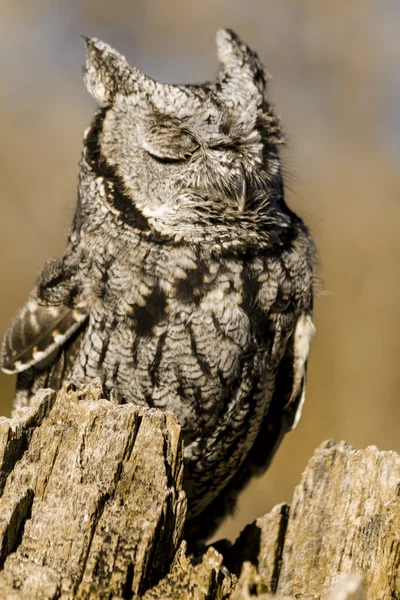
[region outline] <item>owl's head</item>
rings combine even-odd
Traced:
[[[250,228],[269,218],[281,200],[282,192],[277,146],[283,141],[279,122],[266,98],[266,74],[257,56],[231,30],[219,30],[217,34],[217,49],[221,67],[215,82],[198,85],[173,85],[156,82],[128,63],[125,58],[105,43],[94,39],[86,39],[87,61],[84,76],[87,88],[101,108],[88,134],[86,143],[93,170],[109,180],[110,197],[133,223],[138,220],[162,233],[199,239],[207,232],[225,232],[230,223]],[[113,191],[118,192],[118,203]]]

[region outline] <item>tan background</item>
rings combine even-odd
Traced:
[[[179,0],[104,1],[38,0],[13,2],[0,2],[0,269],[0,332],[4,331],[12,315],[24,301],[41,265],[49,257],[61,254],[74,210],[82,132],[95,108],[83,85],[80,72],[84,57],[81,34],[100,37],[118,48],[135,64],[157,79],[173,82],[194,82],[212,78],[217,68],[213,39],[218,26],[232,26],[259,54],[273,76],[270,88],[290,141],[284,156],[289,203],[309,224],[320,251],[320,270],[325,292],[316,302],[317,333],[311,356],[307,401],[300,426],[286,438],[269,472],[250,486],[241,499],[237,515],[226,523],[221,533],[232,537],[250,520],[268,511],[276,502],[288,501],[312,450],[325,438],[345,439],[357,447],[375,444],[382,449],[400,450],[400,376],[399,372],[400,336],[398,317],[400,238],[400,2],[393,0],[337,0],[331,3],[314,0]],[[12,395],[13,377],[0,376],[1,413],[9,414]]]

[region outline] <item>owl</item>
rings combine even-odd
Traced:
[[[184,487],[188,498],[187,535],[205,534],[233,509],[238,493],[252,476],[265,470],[284,434],[296,425],[303,405],[307,358],[314,329],[312,319],[315,247],[305,224],[286,206],[279,152],[283,139],[280,123],[267,97],[267,77],[257,55],[229,29],[217,32],[217,47],[220,69],[215,81],[193,85],[172,85],[157,82],[128,64],[123,56],[99,39],[86,39],[85,85],[99,107],[84,137],[77,206],[63,257],[47,261],[26,303],[6,332],[1,349],[1,367],[5,373],[18,373],[15,407],[27,406],[39,387],[59,388],[69,381],[81,386],[100,376],[105,393],[135,404],[172,412],[181,424],[184,443]]]

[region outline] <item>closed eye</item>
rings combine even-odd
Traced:
[[[146,150],[147,154],[156,162],[160,164],[181,164],[185,163],[189,159],[191,155],[186,155],[188,156],[181,158],[183,157],[169,157],[163,156],[165,157],[158,156]]]
[[[199,143],[191,132],[184,130],[180,130],[179,133],[172,135],[159,135],[153,139],[145,139],[143,145],[144,149],[152,159],[160,164],[183,164],[189,160],[199,147]]]
[[[231,150],[235,151],[238,149],[239,145],[238,143],[232,142],[222,142],[214,145],[210,145],[209,148],[213,150],[222,151]]]

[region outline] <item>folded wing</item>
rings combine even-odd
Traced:
[[[72,309],[64,305],[50,306],[39,304],[35,297],[31,297],[8,328],[3,339],[0,355],[0,368],[7,374],[22,372],[32,366],[40,363],[50,356],[56,349],[65,343],[71,336],[84,322],[88,314],[84,302]]]

